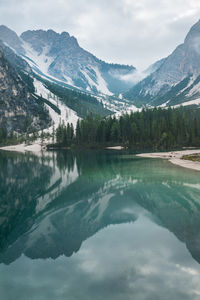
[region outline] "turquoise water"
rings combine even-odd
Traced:
[[[170,299],[200,299],[200,188],[200,173],[175,166],[164,160],[141,158],[125,153],[91,151],[87,153],[83,152],[46,153],[40,157],[29,155],[0,152],[0,299],[5,300],[18,299],[22,300],[65,299],[69,300],[134,299],[143,300]]]

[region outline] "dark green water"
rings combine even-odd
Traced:
[[[2,152],[0,154],[0,300],[60,300],[101,300],[105,299],[126,300],[158,300],[200,299],[200,173],[174,166],[164,160],[138,158],[132,155],[107,152],[92,152],[86,153],[48,153],[41,157]]]

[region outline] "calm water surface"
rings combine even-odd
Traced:
[[[100,300],[104,299],[127,300],[158,300],[200,299],[200,173],[177,167],[164,160],[138,158],[132,155],[112,152],[93,152],[86,153],[47,153],[40,157],[29,155],[0,152],[0,299],[5,300],[65,300]]]

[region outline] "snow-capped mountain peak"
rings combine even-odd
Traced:
[[[144,104],[149,104],[154,106],[162,104],[166,102],[168,106],[181,103],[192,100],[200,97],[200,25],[200,21],[198,21],[190,30],[185,39],[184,43],[178,46],[173,53],[163,60],[161,60],[161,65],[151,74],[132,88],[132,89],[124,95],[128,98],[132,100],[139,105]]]
[[[119,94],[130,88],[132,84],[130,80],[127,80],[127,76],[134,76],[135,68],[131,66],[105,63],[97,58],[92,54],[80,47],[76,38],[67,32],[57,33],[52,30],[29,30],[23,33],[18,37],[16,33],[4,26],[0,26],[0,39],[11,47],[30,64],[34,72],[47,78],[55,79],[79,89],[97,94],[104,94],[108,95]]]

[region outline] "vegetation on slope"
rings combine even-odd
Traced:
[[[200,110],[192,107],[183,107],[174,109],[170,108],[168,110],[159,108],[155,108],[150,110],[143,110],[139,112],[123,115],[118,119],[114,117],[103,118],[90,115],[77,123],[76,132],[75,136],[73,126],[69,124],[67,127],[61,124],[56,131],[56,138],[57,144],[61,147],[65,146],[90,147],[103,147],[113,145],[119,145],[138,150],[160,150],[177,149],[183,147],[200,146]]]
[[[56,84],[47,80],[43,79],[40,78],[42,77],[38,77],[35,75],[36,78],[44,83],[48,90],[57,96],[58,96],[61,101],[67,106],[73,110],[77,112],[78,116],[82,117],[86,117],[87,114],[90,113],[94,115],[98,115],[105,116],[112,114],[112,112],[104,108],[103,104],[100,102],[94,97],[90,95],[77,90],[73,90],[65,87],[61,84],[57,83]]]

